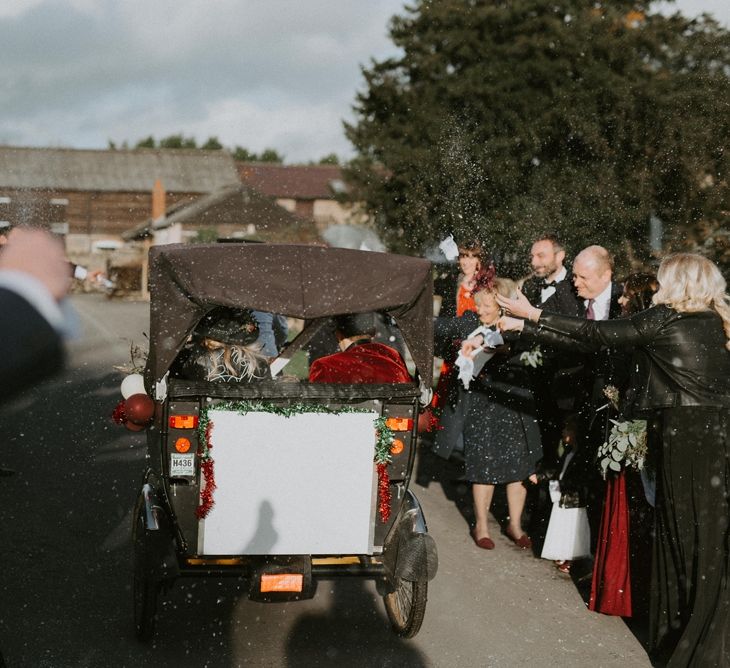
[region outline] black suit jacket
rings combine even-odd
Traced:
[[[0,311],[3,315],[0,331],[0,401],[6,400],[24,388],[59,370],[63,363],[64,356],[59,335],[40,313],[26,300],[11,290],[0,288]]]

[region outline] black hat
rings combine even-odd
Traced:
[[[219,306],[207,313],[199,323],[195,331],[195,335],[200,338],[209,338],[230,345],[247,345],[256,341],[259,334],[258,324],[250,309],[244,309]]]
[[[349,338],[360,335],[374,336],[376,332],[376,328],[375,313],[371,312],[366,313],[346,314],[336,316],[334,320],[335,324],[335,329],[340,332],[342,336]]]

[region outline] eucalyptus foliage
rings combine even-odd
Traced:
[[[390,35],[400,54],[364,67],[365,87],[355,98],[356,121],[345,130],[357,153],[348,170],[353,198],[365,202],[383,237],[395,251],[415,252],[452,231],[460,238],[481,235],[490,246],[523,250],[537,232],[557,230],[574,249],[595,241],[627,253],[647,254],[648,219],[653,212],[671,229],[717,218],[730,208],[727,179],[730,130],[730,33],[708,18],[694,20],[651,13],[649,3],[548,0],[417,0],[391,22]]]

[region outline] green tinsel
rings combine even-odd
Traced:
[[[199,429],[200,439],[203,444],[203,450],[200,457],[204,460],[209,457],[206,435],[207,427],[210,420],[209,410],[221,410],[232,411],[242,415],[252,412],[265,412],[280,415],[286,417],[308,413],[321,413],[332,414],[373,412],[369,409],[347,406],[343,406],[335,409],[316,404],[290,404],[285,406],[277,405],[266,402],[238,401],[227,401],[202,409],[199,418]],[[391,462],[390,448],[394,439],[394,432],[386,425],[386,417],[377,417],[374,422],[377,438],[375,446],[374,462],[380,464],[386,464]]]

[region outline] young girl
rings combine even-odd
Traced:
[[[551,498],[553,505],[541,557],[553,560],[561,573],[569,574],[572,561],[590,556],[590,532],[585,502],[586,490],[580,481],[586,479],[580,469],[582,458],[574,459],[576,453],[578,440],[575,436],[574,426],[569,421],[563,432],[563,441],[566,445],[553,479],[549,481]]]

